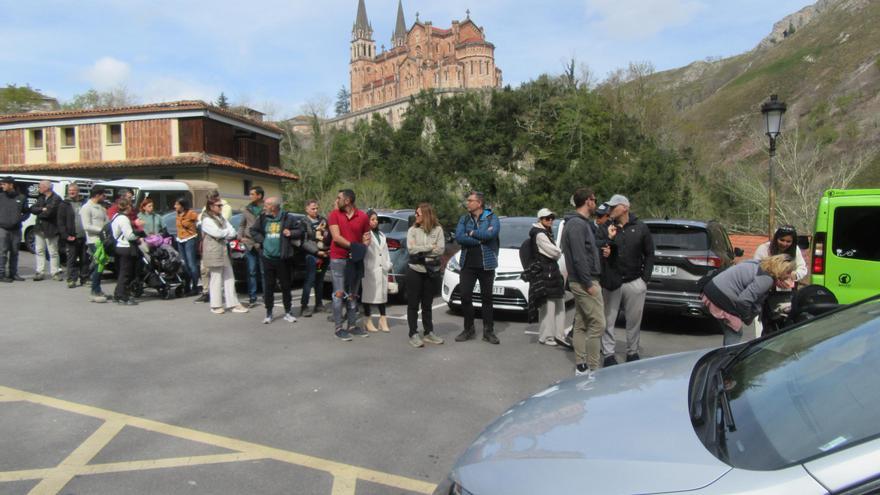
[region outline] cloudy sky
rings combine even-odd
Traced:
[[[0,0],[0,33],[5,49],[0,52],[0,84],[28,84],[64,101],[91,88],[103,90],[123,85],[143,103],[184,99],[214,100],[222,90],[232,101],[244,103],[281,118],[298,114],[305,103],[324,100],[331,103],[340,87],[348,84],[349,40],[358,0]],[[403,0],[407,24],[413,24],[417,10],[422,21],[430,20],[438,27],[448,27],[453,19],[464,19],[466,9],[496,46],[496,64],[503,70],[505,83],[516,86],[543,73],[561,73],[564,60],[575,58],[599,78],[631,61],[650,61],[660,71],[710,57],[729,56],[751,49],[770,32],[773,22],[810,4],[811,0],[478,0]],[[398,0],[365,0],[377,45],[389,46]]]

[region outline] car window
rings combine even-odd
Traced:
[[[394,226],[397,221],[394,217],[382,216],[378,216],[379,224],[378,228],[381,232],[386,234],[394,230]]]
[[[408,220],[402,219],[398,219],[396,223],[394,225],[393,231],[396,232],[406,232],[409,228],[409,224]]]
[[[650,224],[649,226],[656,249],[661,250],[705,250],[709,249],[709,237],[705,229],[698,227],[671,225],[665,225]]]
[[[172,236],[176,235],[177,231],[176,226],[176,212],[171,212],[163,216],[163,220],[166,227],[166,231]]]
[[[799,463],[880,436],[880,307],[880,299],[875,299],[817,320],[773,338],[754,344],[745,357],[734,363],[725,376],[736,431],[727,433],[728,463],[738,468],[760,470],[774,470]]]
[[[243,215],[241,214],[235,214],[230,217],[229,221],[230,223],[236,231],[239,229]]]
[[[709,231],[711,239],[710,243],[712,247],[712,251],[720,255],[728,254],[729,252],[725,236],[719,225],[715,224],[709,224]]]
[[[831,246],[832,252],[836,257],[875,261],[880,261],[880,244],[876,240],[876,232],[871,228],[865,227],[880,225],[880,207],[860,206],[856,207],[837,207],[834,211],[834,223]]]
[[[523,241],[528,238],[530,229],[532,228],[532,223],[527,221],[517,220],[505,221],[505,219],[501,219],[500,222],[501,227],[499,235],[499,243],[501,248],[519,249]]]

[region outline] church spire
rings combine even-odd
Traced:
[[[366,39],[368,40],[372,38],[373,31],[367,17],[366,9],[364,0],[359,0],[356,20],[352,32],[353,40],[362,39]]]
[[[392,48],[396,48],[405,45],[407,32],[403,9],[402,4],[402,0],[399,0],[397,14],[396,27],[392,37]]]

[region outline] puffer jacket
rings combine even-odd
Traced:
[[[456,229],[456,241],[463,247],[480,246],[483,260],[483,269],[488,270],[493,270],[497,268],[498,262],[498,255],[500,246],[498,237],[501,227],[498,219],[491,209],[485,208],[477,221],[468,213],[461,216]],[[460,266],[466,266],[466,249],[461,249],[459,257]]]
[[[557,249],[555,258],[546,255],[539,247],[539,238],[543,241],[544,239],[555,247],[550,233],[541,224],[535,224],[529,232],[531,247],[535,261],[531,267],[523,267],[529,270],[528,322],[538,322],[538,308],[545,303],[548,298],[558,299],[564,297],[565,287],[564,278],[559,267],[558,260],[562,255],[561,251]]]

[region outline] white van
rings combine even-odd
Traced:
[[[79,187],[80,198],[84,201],[88,199],[94,180],[86,178],[14,174],[3,174],[4,177],[8,176],[14,178],[16,190],[27,198],[27,206],[33,206],[39,196],[38,185],[40,181],[47,180],[52,183],[53,191],[61,197],[66,198],[68,185],[75,182]],[[22,225],[22,241],[30,252],[34,252],[34,233],[33,229],[36,221],[36,215],[31,215]]]
[[[131,190],[134,195],[133,207],[137,208],[145,198],[151,198],[155,205],[155,212],[161,215],[173,211],[173,205],[179,198],[184,197],[190,201],[193,209],[200,211],[206,204],[207,196],[211,191],[218,190],[217,184],[213,182],[196,180],[181,180],[161,179],[157,180],[137,179],[123,179],[119,180],[96,182],[93,186],[107,191],[107,200],[112,203],[116,200],[123,190]]]

